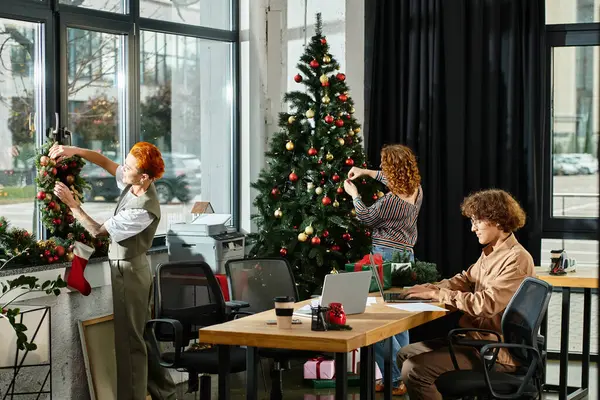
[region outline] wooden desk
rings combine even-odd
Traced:
[[[561,335],[559,385],[544,385],[545,390],[558,391],[560,400],[574,400],[588,397],[589,385],[590,346],[591,326],[591,289],[599,288],[598,269],[580,267],[574,272],[563,275],[550,275],[547,268],[536,268],[536,274],[537,278],[545,281],[556,287],[562,287]],[[581,387],[568,387],[569,338],[570,316],[570,302],[571,288],[584,288],[583,333],[582,364]],[[547,335],[548,323],[546,314],[541,329],[541,334],[546,337],[543,348],[547,351]]]
[[[219,345],[219,399],[229,399],[229,346],[247,346],[247,399],[257,399],[257,347],[334,352],[336,364],[336,398],[347,398],[347,352],[361,348],[361,399],[372,399],[374,395],[374,385],[375,377],[373,344],[387,339],[390,351],[386,352],[386,365],[391,365],[391,336],[444,316],[446,312],[406,312],[386,306],[378,296],[377,303],[366,307],[365,313],[347,316],[347,322],[353,329],[349,331],[311,331],[311,318],[298,317],[304,322],[300,325],[293,325],[292,330],[282,330],[272,325],[266,325],[266,321],[276,319],[274,309],[221,324],[210,326],[199,330],[199,342]],[[387,367],[385,371],[386,386],[391,388],[391,368]],[[310,304],[310,300],[295,304],[296,309],[306,304]]]

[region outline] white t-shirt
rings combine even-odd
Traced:
[[[146,210],[142,209],[125,209],[120,211],[114,216],[108,219],[104,224],[106,230],[114,241],[120,242],[142,232],[154,221],[155,216]],[[115,177],[118,188],[122,190],[127,186],[123,181],[123,166],[118,166]],[[129,191],[124,194],[122,202],[124,205],[136,196]]]

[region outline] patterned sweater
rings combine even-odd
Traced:
[[[389,192],[381,198],[376,201],[372,206],[367,207],[359,197],[354,198],[354,204],[358,218],[366,225],[372,227],[373,246],[380,246],[395,249],[412,251],[417,239],[417,219],[422,202],[423,194],[421,186],[419,186],[417,196],[414,204],[409,203],[393,193]],[[387,186],[387,180],[381,171],[378,171],[375,179],[379,181]]]

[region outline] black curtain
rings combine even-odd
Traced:
[[[544,109],[545,81],[544,0],[379,0],[366,3],[366,80],[368,109],[365,122],[367,151],[372,165],[379,165],[381,147],[389,142],[409,145],[418,157],[424,192],[424,201],[419,218],[419,235],[415,251],[418,259],[435,262],[444,276],[449,276],[466,268],[478,258],[481,248],[470,229],[470,221],[460,215],[460,202],[472,191],[489,188],[500,188],[512,193],[528,213],[527,225],[516,234],[519,240],[539,263],[541,240],[541,146],[546,114]]]

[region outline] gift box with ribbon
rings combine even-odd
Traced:
[[[358,348],[348,353],[348,372],[355,374],[360,374],[360,353]],[[382,374],[377,364],[375,364],[376,379],[382,379]]]
[[[380,278],[380,280],[383,284],[384,289],[389,289],[391,286],[391,262],[383,262],[382,255],[377,253],[373,255],[373,260]],[[348,272],[354,272],[366,270],[369,270],[371,262],[370,261],[370,255],[365,255],[362,259],[352,264],[345,264],[345,270]],[[379,290],[374,276],[371,281],[370,292],[375,292]]]
[[[333,400],[335,399],[335,395],[333,394],[304,394],[304,400]]]
[[[335,378],[335,360],[328,360],[322,357],[307,360],[304,365],[304,379],[316,379],[327,380]]]

